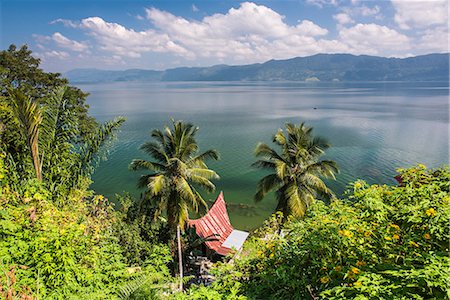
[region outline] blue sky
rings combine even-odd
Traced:
[[[178,0],[150,1],[63,0],[45,1],[1,0],[1,48],[5,49],[11,44],[27,44],[42,61],[42,65],[46,70],[62,72],[76,68],[125,69],[130,68],[163,69],[181,66],[204,66],[218,64],[244,64],[324,53],[345,53],[374,55],[390,57],[402,57],[439,52],[448,52],[449,43],[448,16],[448,4],[446,0],[393,0],[387,1],[331,0],[221,1],[210,0],[198,1],[182,1]]]

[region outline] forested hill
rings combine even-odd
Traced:
[[[271,60],[261,64],[255,64],[234,66],[220,65],[209,67],[184,67],[159,71],[135,69],[120,71],[113,71],[93,69],[78,69],[69,71],[65,75],[73,83],[85,83],[127,81],[281,81],[285,80],[292,81],[418,81],[449,81],[449,53],[444,54],[431,54],[406,58],[389,58],[363,55],[359,56],[348,54],[319,54],[307,57],[300,57],[284,60]]]

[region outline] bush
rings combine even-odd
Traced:
[[[345,299],[349,298],[368,299],[400,299],[449,298],[450,261],[448,254],[450,203],[449,185],[450,173],[448,167],[429,171],[422,165],[413,168],[398,170],[402,180],[402,186],[391,186],[367,185],[363,180],[353,183],[346,199],[334,201],[328,206],[319,201],[311,206],[305,218],[288,222],[283,229],[284,236],[277,235],[278,224],[276,215],[263,229],[264,237],[254,237],[247,242],[240,258],[235,260],[235,266],[231,269],[225,265],[217,267],[218,284],[223,284],[225,292],[234,282],[241,282],[240,293],[252,299],[299,299],[316,298]]]

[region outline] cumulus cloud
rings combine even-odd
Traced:
[[[174,43],[166,34],[158,33],[153,30],[141,31],[136,31],[126,28],[120,24],[107,22],[99,17],[92,17],[81,20],[80,28],[87,30],[89,35],[98,41],[101,49],[107,51],[123,56],[135,58],[140,57],[142,52],[166,52],[180,54],[188,52],[184,48]]]
[[[339,24],[343,25],[356,22],[348,15],[350,14],[344,13],[338,13],[340,14],[333,15],[333,17],[338,23]]]
[[[88,49],[88,45],[85,43],[79,42],[72,40],[69,39],[58,32],[57,32],[52,35],[52,39],[59,47],[78,52],[80,52],[84,51]]]
[[[447,24],[448,20],[448,0],[433,0],[425,1],[411,0],[407,1],[401,0],[392,0],[392,4],[396,12],[395,15],[395,20],[401,29],[424,28],[433,25]]]
[[[164,32],[175,42],[183,46],[198,57],[215,57],[220,59],[231,58],[235,61],[260,61],[265,59],[287,57],[307,53],[314,50],[318,50],[316,37],[328,35],[328,31],[309,20],[304,20],[293,26],[289,25],[284,21],[284,17],[266,6],[245,2],[237,8],[232,8],[225,14],[215,14],[205,17],[201,21],[189,20],[155,8],[146,9],[148,19],[152,22],[155,27]]]
[[[89,17],[76,22],[68,20],[58,19],[53,23],[61,23],[69,27],[84,31],[89,38],[90,43],[72,40],[58,32],[50,36],[35,36],[35,40],[40,44],[56,44],[60,48],[78,52],[74,57],[82,58],[89,50],[97,57],[96,62],[120,64],[131,62],[137,62],[146,57],[169,57],[167,64],[186,64],[186,60],[194,60],[198,63],[220,63],[235,64],[261,62],[271,59],[283,59],[320,53],[346,53],[401,57],[411,53],[423,54],[425,50],[443,52],[448,45],[441,36],[449,36],[445,26],[438,27],[438,31],[427,28],[413,35],[408,36],[386,26],[361,21],[361,17],[375,17],[381,14],[380,8],[355,1],[354,6],[337,8],[333,17],[338,23],[336,35],[330,37],[329,31],[310,20],[300,20],[293,24],[289,24],[284,16],[266,6],[248,2],[241,3],[238,7],[229,9],[226,13],[218,13],[206,16],[199,20],[189,19],[155,8],[145,8],[145,16],[149,29],[138,30],[116,23],[107,21],[99,17]],[[325,5],[333,5],[334,1],[309,1]],[[62,52],[45,55],[53,56],[65,57]]]
[[[374,24],[361,24],[361,23],[349,28],[343,28],[339,33],[340,39],[351,48],[351,53],[360,54],[382,55],[387,53],[391,55],[401,56],[401,54],[410,49],[410,40],[407,36],[385,26]]]

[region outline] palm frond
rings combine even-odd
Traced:
[[[194,165],[195,164],[199,162],[204,162],[210,159],[217,160],[219,159],[219,155],[218,151],[211,149],[208,150],[190,159],[190,163],[191,161]]]
[[[137,183],[138,188],[147,188],[152,178],[156,176],[158,174],[150,174],[146,175],[142,175],[138,180],[138,185]]]
[[[167,186],[167,181],[166,177],[162,174],[158,174],[150,178],[150,180],[147,186],[148,186],[149,191],[152,193],[152,196],[156,196],[160,194]]]
[[[270,159],[274,159],[278,160],[285,161],[278,153],[267,145],[263,143],[259,143],[256,148],[255,151],[255,155],[258,157],[264,157]]]
[[[187,170],[187,175],[190,179],[191,176],[204,177],[204,178],[209,180],[212,179],[220,179],[219,175],[214,171],[209,169],[201,168],[191,168]]]
[[[282,129],[279,129],[276,134],[275,134],[273,138],[273,142],[283,147],[287,142],[286,137]]]
[[[197,184],[203,188],[204,188],[209,192],[214,192],[216,187],[215,186],[212,182],[204,177],[200,176],[192,175],[188,178],[194,183]]]
[[[301,198],[300,193],[298,186],[294,183],[290,183],[285,190],[285,195],[290,213],[291,214],[296,217],[300,217],[304,216],[305,213],[307,208],[307,203],[306,205],[307,200],[303,197],[307,196],[303,192]]]
[[[261,179],[258,183],[257,189],[257,193],[255,194],[254,199],[257,202],[261,201],[267,193],[282,184],[282,180],[275,174],[269,174]]]
[[[166,170],[166,166],[160,163],[152,162],[140,159],[135,159],[130,163],[129,168],[131,170],[145,170],[158,171],[162,171]]]
[[[259,160],[252,164],[253,168],[254,167],[262,169],[271,170],[275,171],[276,167],[276,164],[273,162],[265,160]]]
[[[336,179],[334,175],[339,173],[339,170],[336,163],[334,161],[326,160],[322,160],[322,161],[311,164],[307,167],[306,172],[310,173],[309,172],[317,174],[325,177],[328,178]]]
[[[160,162],[163,163],[167,162],[169,160],[169,156],[168,155],[160,145],[154,142],[147,142],[140,146],[140,149],[145,151],[148,154]]]

